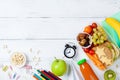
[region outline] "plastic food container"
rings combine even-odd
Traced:
[[[113,40],[115,39],[116,40],[117,37],[119,39],[119,37],[118,37],[119,36],[118,33],[116,32],[117,34],[118,36],[117,36],[112,37],[115,38],[113,39],[108,38],[110,37],[108,36],[110,35],[111,38],[111,34],[112,36],[113,35],[111,30],[110,32],[109,30],[109,33],[112,33],[108,35],[104,27],[101,26],[95,23],[96,25],[97,26],[93,26],[93,24],[92,24],[86,27],[91,27],[92,31],[91,29],[91,33],[87,33],[88,34],[90,41],[90,45],[88,46],[84,46],[79,43],[80,40],[81,42],[81,39],[85,39],[79,35],[84,33],[85,35],[86,33],[82,32],[79,34],[78,33],[77,40],[78,42],[86,54],[89,58],[100,70],[105,70],[109,65],[110,67],[119,56],[120,52],[119,50],[119,46],[118,42],[114,41]]]
[[[92,44],[91,35],[85,32],[82,32],[78,34],[77,39],[78,43],[80,44],[82,48],[89,48]]]

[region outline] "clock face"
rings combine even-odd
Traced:
[[[66,48],[64,53],[66,57],[71,58],[73,58],[75,54],[75,50],[73,48],[69,47],[67,48]]]

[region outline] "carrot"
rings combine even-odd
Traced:
[[[92,55],[91,55],[88,53],[85,54],[93,61],[93,63],[101,70],[102,70],[106,69],[105,65],[101,62],[96,54]]]

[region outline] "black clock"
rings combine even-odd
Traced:
[[[66,44],[65,46],[64,53],[65,57],[69,58],[73,58],[76,54],[76,46],[72,44],[68,43],[70,44]]]

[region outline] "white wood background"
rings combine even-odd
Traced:
[[[77,34],[82,31],[85,26],[94,22],[101,24],[101,21],[105,19],[107,17],[119,11],[120,11],[120,0],[0,0],[0,63],[5,65],[9,64],[9,58],[11,53],[15,51],[19,51],[23,52],[27,55],[28,59],[29,62],[33,63],[32,58],[39,49],[40,51],[40,57],[46,59],[42,62],[40,63],[46,67],[43,68],[50,69],[50,62],[52,61],[51,58],[55,57],[59,58],[63,58],[63,54],[64,46],[67,42],[75,42],[78,47],[78,53],[79,59],[86,58],[88,58],[86,56],[78,44],[77,45],[76,38]],[[3,72],[1,69],[0,74],[0,80],[9,80],[7,73],[8,72]],[[101,71],[100,71],[90,62],[91,66],[95,69],[96,74],[102,79],[99,80],[103,80],[103,75]],[[3,48],[4,45],[7,45],[9,50],[12,51],[8,55]],[[24,78],[23,77],[22,75],[21,80],[34,80],[30,77]],[[64,80],[69,80],[68,77],[70,77],[65,75],[61,78]],[[31,54],[29,51],[31,48],[33,51]],[[16,72],[19,71],[20,70],[16,70]],[[45,58],[50,58],[48,59]]]

